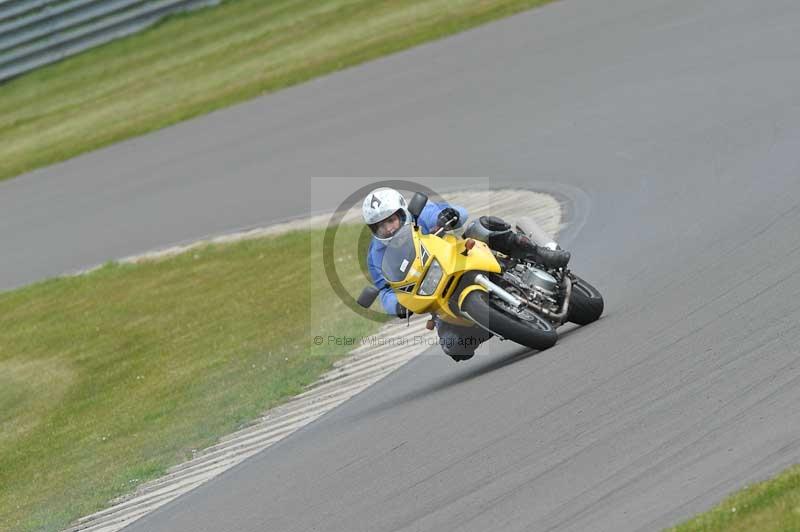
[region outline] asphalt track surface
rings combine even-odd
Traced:
[[[561,242],[574,252],[573,267],[606,294],[607,314],[597,324],[565,331],[555,348],[536,354],[507,343],[490,342],[471,363],[455,364],[431,350],[318,421],[130,527],[136,531],[655,530],[704,510],[732,491],[800,461],[800,154],[800,5],[793,1],[566,0],[122,144],[0,185],[0,239],[4,246],[0,279],[4,288],[157,246],[334,206],[346,193],[337,181],[309,180],[309,176],[489,176],[496,186],[523,186],[555,191],[568,202],[571,225]],[[427,180],[447,188],[452,181]]]

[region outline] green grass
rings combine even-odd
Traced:
[[[220,6],[174,17],[140,34],[98,48],[0,85],[0,180],[116,142],[331,72],[549,2],[543,0],[231,0]]]
[[[749,487],[731,496],[713,509],[669,530],[671,532],[693,532],[697,531],[710,532],[724,531],[731,532],[757,531],[761,532],[784,531],[800,531],[800,466],[794,466],[772,479]]]
[[[313,336],[333,334],[364,335],[375,331],[379,324],[357,317],[334,296],[321,270],[321,231],[297,231],[281,236],[221,246],[208,246],[164,261],[134,265],[109,264],[86,276],[54,279],[0,295],[0,531],[59,530],[78,517],[102,508],[110,499],[133,490],[140,482],[160,476],[168,467],[191,457],[191,451],[213,444],[217,438],[246,424],[266,409],[303,390],[351,347],[313,346]],[[348,227],[337,240],[337,268],[346,287],[354,293],[365,284],[355,250],[360,227]]]

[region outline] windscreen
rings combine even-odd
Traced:
[[[416,257],[416,250],[414,246],[412,226],[410,224],[404,226],[392,237],[387,246],[382,263],[382,271],[385,278],[391,282],[395,282],[402,281],[407,275]]]

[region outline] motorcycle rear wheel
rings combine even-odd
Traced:
[[[500,336],[535,350],[545,350],[554,345],[558,338],[557,332],[550,322],[530,310],[525,310],[524,314],[529,318],[525,319],[499,308],[490,302],[488,293],[481,290],[475,290],[467,295],[460,309],[471,319],[488,330]]]
[[[586,325],[595,321],[600,318],[604,309],[604,301],[602,296],[597,289],[587,282],[576,275],[572,285],[572,290],[567,318],[568,321],[580,325]]]

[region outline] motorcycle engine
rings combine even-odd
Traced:
[[[542,270],[528,266],[523,273],[522,278],[524,283],[536,289],[545,295],[552,298],[556,295],[557,285],[558,284],[556,279],[548,273]]]

